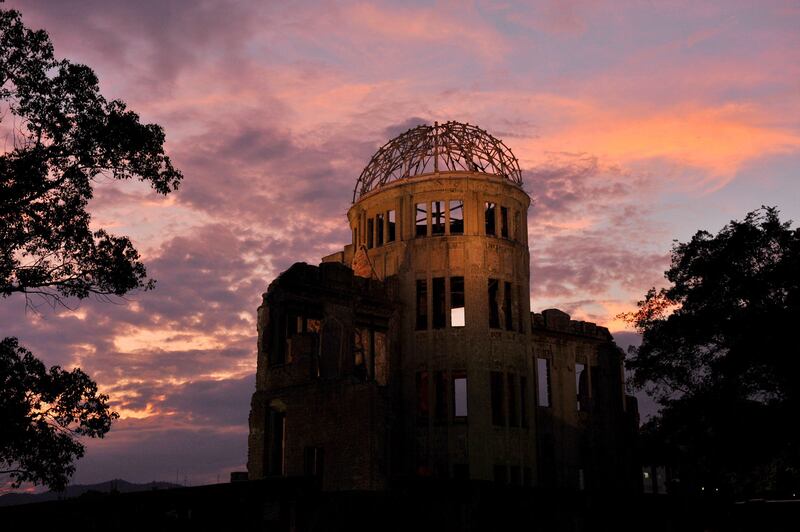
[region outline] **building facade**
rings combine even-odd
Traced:
[[[580,489],[607,487],[630,489],[639,477],[631,461],[636,407],[624,394],[623,356],[606,329],[575,320],[556,309],[533,315],[530,310],[530,263],[527,220],[530,198],[524,190],[517,160],[502,142],[475,126],[452,122],[414,128],[385,144],[359,176],[348,217],[353,241],[317,266],[295,264],[271,283],[258,312],[258,374],[251,408],[248,470],[250,477],[317,475],[325,489],[384,489],[393,478],[415,476],[491,480],[502,483]]]

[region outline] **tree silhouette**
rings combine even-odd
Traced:
[[[140,123],[138,116],[119,100],[107,101],[99,92],[98,79],[90,67],[55,58],[47,32],[26,29],[17,11],[0,9],[0,129],[6,142],[0,153],[0,297],[23,293],[29,305],[34,295],[55,306],[72,298],[121,296],[134,289],[150,289],[154,286],[128,237],[112,235],[102,229],[91,231],[87,206],[97,180],[136,178],[150,184],[155,191],[164,195],[176,189],[183,177],[164,153],[164,133],[160,125]],[[12,337],[0,342],[0,428],[0,472],[8,473],[18,486],[20,481],[43,482],[54,488],[62,488],[74,469],[71,462],[83,455],[83,446],[76,436],[103,437],[116,415],[109,411],[106,395],[98,395],[95,383],[79,369],[67,372],[53,366],[49,371]]]
[[[11,146],[0,158],[0,291],[5,296],[16,292],[41,295],[55,300],[62,296],[85,297],[90,294],[121,295],[135,288],[152,288],[138,254],[128,238],[113,236],[103,230],[91,231],[86,206],[92,195],[92,183],[101,178],[124,179],[136,178],[149,182],[158,193],[167,194],[178,186],[182,176],[173,166],[163,150],[164,134],[160,125],[139,123],[139,117],[118,100],[107,102],[99,92],[98,79],[90,68],[54,58],[52,46],[45,31],[32,31],[24,27],[16,11],[4,11],[0,16],[0,101],[4,107],[3,123],[12,117]]]
[[[67,372],[55,365],[49,370],[28,351],[18,345],[16,339],[6,338],[0,342],[0,416],[3,426],[0,436],[0,471],[11,475],[16,487],[23,481],[41,482],[56,490],[62,490],[75,469],[73,462],[84,455],[84,446],[75,438],[79,436],[102,437],[110,428],[111,422],[119,416],[109,410],[107,395],[97,393],[97,386],[80,368]]]
[[[798,380],[800,357],[795,327],[800,321],[800,229],[791,229],[791,222],[781,222],[777,208],[760,208],[739,221],[732,221],[716,235],[699,230],[689,242],[673,244],[671,267],[665,274],[671,286],[658,291],[652,288],[638,305],[638,311],[627,316],[642,334],[642,345],[631,349],[627,365],[633,372],[633,385],[647,389],[663,405],[660,414],[645,427],[645,434],[675,460],[687,466],[701,484],[743,494],[787,491],[800,480],[800,441],[795,426],[800,398]]]

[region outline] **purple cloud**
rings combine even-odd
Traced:
[[[97,224],[133,237],[158,288],[113,304],[95,300],[68,303],[76,312],[40,307],[40,314],[26,312],[23,298],[6,298],[0,308],[2,334],[15,336],[48,364],[80,365],[95,378],[125,415],[105,441],[92,442],[76,476],[77,482],[123,476],[129,480],[173,480],[176,468],[198,481],[210,481],[245,462],[247,403],[255,367],[255,310],[271,279],[297,260],[313,263],[350,241],[346,215],[358,175],[380,145],[418,123],[452,119],[476,123],[502,139],[522,161],[525,184],[534,201],[529,215],[533,308],[560,307],[576,316],[620,329],[613,316],[632,307],[649,287],[660,282],[671,240],[702,226],[713,230],[763,202],[780,203],[787,217],[798,219],[796,169],[800,163],[797,90],[800,11],[782,6],[666,4],[654,12],[635,5],[614,14],[590,2],[494,5],[411,7],[387,3],[277,6],[203,0],[188,7],[177,1],[53,3],[8,1],[3,6],[21,9],[26,24],[49,30],[58,54],[96,68],[104,94],[124,100],[145,119],[165,127],[170,154],[186,176],[181,190],[165,199],[135,186],[101,184],[91,205]],[[770,198],[762,199],[766,179],[779,184]]]

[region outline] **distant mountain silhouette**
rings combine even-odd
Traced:
[[[71,485],[61,492],[48,491],[43,493],[11,493],[0,496],[0,507],[73,498],[92,492],[99,493],[108,493],[115,492],[124,493],[184,487],[180,485],[167,482],[153,482],[142,484],[133,483],[120,479],[115,479],[101,483],[85,485]]]

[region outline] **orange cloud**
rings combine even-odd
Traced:
[[[668,165],[702,170],[701,178],[687,183],[690,188],[708,191],[717,189],[727,184],[744,164],[762,157],[800,150],[800,134],[787,129],[771,126],[767,116],[759,116],[754,110],[731,106],[717,107],[685,107],[659,110],[650,114],[633,116],[622,111],[617,112],[592,109],[580,119],[551,133],[545,132],[541,138],[523,140],[518,150],[528,158],[549,151],[567,151],[592,153],[610,164],[627,165],[651,161],[665,161]]]

